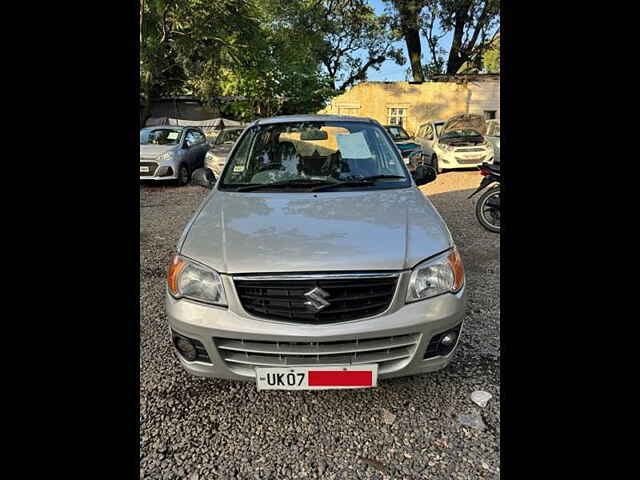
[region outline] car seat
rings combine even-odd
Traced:
[[[300,161],[295,147],[292,142],[281,142],[276,156],[276,160],[279,161],[281,168],[290,173],[298,175],[300,171],[299,167]]]

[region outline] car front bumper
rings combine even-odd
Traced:
[[[439,165],[442,168],[450,169],[457,168],[467,168],[479,166],[483,163],[487,163],[492,164],[494,155],[492,151],[489,151],[485,153],[479,153],[478,155],[474,155],[452,151],[442,152],[438,155]]]
[[[155,180],[153,181],[175,180],[178,178],[177,171],[176,167],[171,163],[165,163],[157,164],[154,162],[144,161],[146,162],[141,162],[141,166],[147,166],[151,170],[148,172],[140,172],[140,180]]]
[[[230,362],[225,359],[229,352],[218,348],[221,342],[229,341],[240,342],[296,342],[300,343],[353,342],[408,336],[415,338],[415,343],[408,347],[410,354],[401,360],[378,363],[379,378],[388,378],[432,372],[443,368],[449,363],[457,348],[460,336],[456,339],[455,347],[447,354],[424,359],[426,349],[435,335],[462,325],[464,317],[465,293],[464,288],[456,294],[447,293],[433,298],[408,304],[403,302],[410,273],[404,272],[393,300],[387,312],[375,317],[347,322],[320,325],[296,324],[256,318],[245,312],[234,294],[232,279],[222,275],[229,304],[229,308],[206,305],[185,299],[176,300],[167,291],[165,304],[169,326],[168,341],[171,341],[171,331],[198,341],[203,345],[212,363],[185,360],[174,348],[176,356],[185,370],[198,376],[239,380],[255,380],[255,365]],[[350,365],[351,362],[325,362],[321,365]]]

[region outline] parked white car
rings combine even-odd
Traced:
[[[445,169],[454,169],[474,167],[486,162],[491,164],[494,160],[494,151],[492,145],[485,136],[487,126],[483,116],[474,114],[459,114],[446,121],[429,121],[419,126],[414,140],[422,146],[426,163],[432,165],[438,173]]]
[[[487,121],[487,130],[486,137],[492,144],[494,151],[494,163],[499,165],[500,161],[500,119],[492,119]]]

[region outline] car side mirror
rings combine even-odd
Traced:
[[[214,173],[208,168],[200,168],[195,170],[192,174],[191,179],[191,184],[201,186],[208,189],[212,189],[215,184],[217,180]]]
[[[426,165],[418,165],[412,173],[412,175],[417,186],[420,186],[432,182],[436,179],[436,172],[434,168],[430,166]]]

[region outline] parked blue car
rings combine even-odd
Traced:
[[[389,133],[398,149],[399,149],[406,166],[410,171],[414,171],[417,166],[423,163],[423,150],[421,145],[413,141],[413,137],[411,137],[401,125],[385,125],[384,127]]]

